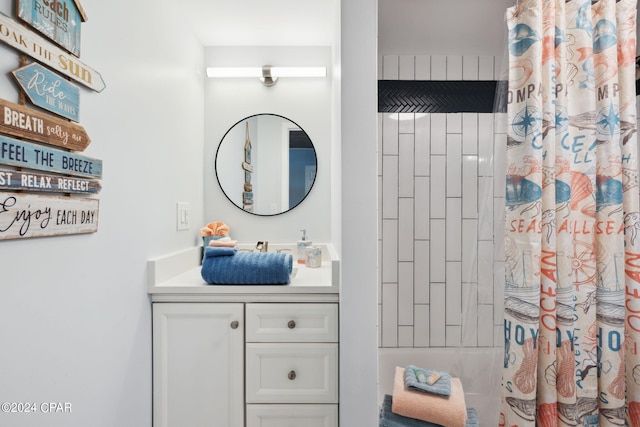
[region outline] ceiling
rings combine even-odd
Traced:
[[[514,5],[516,0],[378,0],[378,53],[394,55],[488,55],[501,56],[506,45],[504,18],[506,8]],[[340,0],[173,0],[178,4],[203,46],[331,46],[335,44],[339,28],[339,10]]]
[[[204,46],[330,46],[334,44],[339,24],[337,6],[340,0],[176,0],[185,12],[198,38]]]

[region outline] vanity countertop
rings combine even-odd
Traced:
[[[295,245],[274,245],[269,250],[290,249],[294,255],[293,271],[289,285],[209,285],[201,278],[201,247],[195,247],[148,261],[148,291],[154,302],[171,301],[233,301],[239,296],[246,300],[249,295],[254,302],[269,301],[273,298],[296,301],[304,300],[305,295],[314,295],[314,300],[337,301],[339,290],[339,262],[337,253],[331,244],[316,245],[322,247],[322,263],[320,268],[310,268],[295,262]],[[249,246],[240,244],[240,248]]]

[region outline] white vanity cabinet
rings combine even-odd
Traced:
[[[338,427],[339,396],[339,293],[336,281],[338,264],[331,259],[324,262],[322,269],[299,268],[291,283],[285,286],[214,286],[203,283],[197,266],[180,273],[181,258],[199,260],[197,252],[195,257],[182,256],[150,261],[149,270],[153,320],[153,427]]]

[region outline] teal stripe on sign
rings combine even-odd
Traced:
[[[69,175],[102,178],[102,161],[73,153],[68,152],[26,142],[10,138],[0,135],[0,164],[27,168],[44,171],[61,173]]]

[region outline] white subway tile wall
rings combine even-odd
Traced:
[[[429,114],[419,113],[379,113],[379,175],[380,251],[379,346],[384,348],[467,347],[490,347],[502,345],[503,228],[504,190],[504,155],[506,140],[503,115],[468,113]],[[498,80],[501,66],[493,56],[428,56],[386,55],[380,58],[379,78],[389,80]]]

